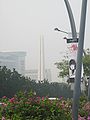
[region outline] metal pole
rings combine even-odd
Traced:
[[[68,13],[68,14],[70,21],[71,29],[72,33],[72,37],[73,39],[77,39],[77,35],[75,23],[72,11],[69,3],[68,0],[64,0]]]
[[[88,84],[88,99],[90,102],[90,77],[89,75]]]
[[[73,116],[73,120],[78,120],[78,114],[79,100],[81,89],[80,88],[81,80],[81,76],[82,62],[83,49],[84,41],[85,26],[86,16],[86,12],[87,4],[87,0],[82,0],[82,4],[81,19],[80,24],[79,39],[78,47],[77,60],[77,65],[76,69],[75,84],[74,88],[73,101],[73,110],[72,108]]]

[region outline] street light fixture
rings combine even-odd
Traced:
[[[56,31],[58,31],[66,34],[70,34],[68,32],[61,30],[57,28],[53,29]]]
[[[72,38],[74,37],[67,38],[65,37],[63,38],[67,40],[67,43],[77,43],[79,38]],[[58,29],[60,28],[54,28],[55,31],[61,32],[66,34],[69,35],[71,33]]]

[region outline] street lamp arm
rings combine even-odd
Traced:
[[[70,23],[71,27],[72,35],[73,38],[77,38],[77,35],[75,23],[73,15],[72,10],[71,8],[68,0],[64,0],[68,13],[69,19],[70,19]]]
[[[53,29],[56,31],[58,31],[66,34],[70,34],[68,32],[61,30],[57,28]]]

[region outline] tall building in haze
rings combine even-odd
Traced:
[[[13,70],[14,67],[16,71],[19,71],[17,72],[23,75],[25,74],[25,60],[26,52],[0,52],[0,66],[3,66],[1,67],[6,66],[8,69]]]

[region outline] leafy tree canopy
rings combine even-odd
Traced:
[[[55,64],[58,69],[59,69],[59,73],[58,77],[62,77],[63,78],[69,75],[69,68],[68,70],[69,66],[68,61],[67,59],[63,59],[59,62],[56,62]],[[83,63],[84,71],[84,75],[89,76],[90,74],[90,49],[89,48],[85,50],[84,49]]]
[[[56,62],[55,64],[60,71],[58,77],[62,77],[63,78],[67,76],[68,76],[69,72],[68,66],[69,68],[68,62],[69,61],[64,59],[60,62]]]

